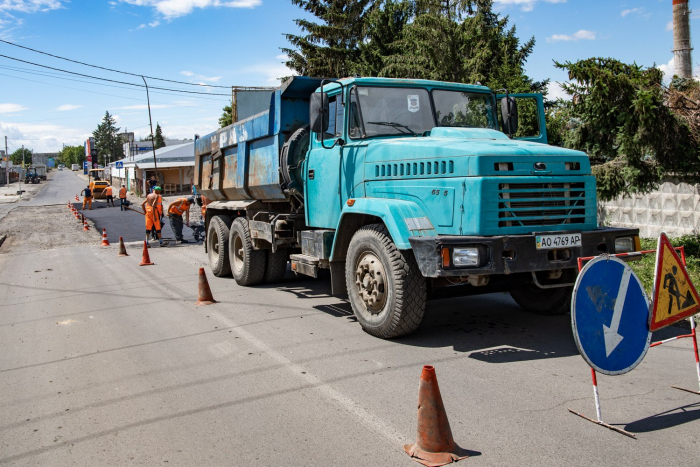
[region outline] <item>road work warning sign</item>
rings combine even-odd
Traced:
[[[700,297],[690,279],[686,268],[666,236],[663,232],[659,239],[657,251],[657,259],[655,271],[655,282],[653,296],[650,330],[654,331],[670,325],[682,319],[692,316],[697,313],[700,308]]]

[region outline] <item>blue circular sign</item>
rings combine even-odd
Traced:
[[[651,341],[649,302],[641,282],[628,265],[616,257],[600,256],[590,261],[582,270],[577,279],[572,297],[572,328],[577,347],[585,361],[598,372],[609,375],[618,375],[626,373],[635,368],[645,356]]]

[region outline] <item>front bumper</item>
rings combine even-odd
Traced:
[[[431,278],[522,273],[577,268],[577,258],[595,256],[605,253],[615,254],[615,238],[639,236],[639,229],[612,228],[608,227],[585,232],[572,231],[540,232],[529,235],[497,236],[482,237],[462,236],[409,237],[410,244],[423,276]],[[483,245],[485,258],[481,267],[451,268],[444,268],[442,264],[441,251],[443,246],[462,246]],[[572,247],[555,250],[537,249],[535,236],[544,234],[564,234],[567,233],[581,233],[581,247]]]

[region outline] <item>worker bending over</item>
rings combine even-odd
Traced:
[[[113,191],[111,186],[107,186],[104,190],[104,195],[105,193],[106,199],[107,207],[110,207],[110,202],[111,200],[111,205],[112,207],[116,206],[114,204]]]
[[[80,192],[82,193],[80,194],[84,194],[82,208],[84,211],[86,207],[86,205],[88,205],[90,210],[92,210],[92,192],[89,186],[88,186]]]
[[[126,205],[127,191],[124,184],[122,184],[120,190],[119,189],[120,209],[121,211],[125,211]]]
[[[191,198],[179,198],[169,205],[168,212],[171,228],[174,233],[177,243],[188,243],[188,241],[184,240],[182,232],[184,224],[189,226],[189,211],[190,207],[194,202],[194,198],[190,197]],[[186,220],[184,223],[182,215],[185,212]]]
[[[145,214],[146,234],[146,242],[148,245],[149,233],[153,228],[155,230],[159,241],[159,246],[163,246],[163,242],[161,234],[161,219],[158,210],[158,205],[162,206],[162,198],[160,195],[161,190],[160,187],[156,186],[152,193],[148,194],[145,200],[142,204],[142,208]]]

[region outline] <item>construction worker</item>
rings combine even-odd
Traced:
[[[120,209],[121,211],[125,211],[126,205],[127,191],[124,184],[122,184],[120,190],[119,189]]]
[[[110,200],[111,202],[112,207],[115,207],[114,202],[113,195],[113,191],[111,186],[107,186],[104,190],[104,195],[105,193],[106,199],[107,207],[110,207]]]
[[[189,225],[189,210],[191,205],[194,204],[194,197],[188,198],[179,198],[169,205],[168,212],[171,228],[174,233],[177,243],[188,243],[188,241],[183,238],[182,229],[183,231],[183,224]],[[182,215],[185,212],[186,220],[184,223]]]
[[[159,241],[159,246],[163,246],[163,242],[161,234],[161,229],[162,229],[160,216],[157,207],[159,202],[162,203],[160,195],[160,187],[155,186],[152,193],[150,193],[142,204],[142,209],[145,213],[146,235],[146,243],[148,244],[150,230],[155,230]]]
[[[86,205],[88,205],[90,210],[92,210],[92,192],[89,186],[89,184],[86,188],[81,191],[82,192],[80,193],[84,195],[83,200],[82,209],[85,210]]]

